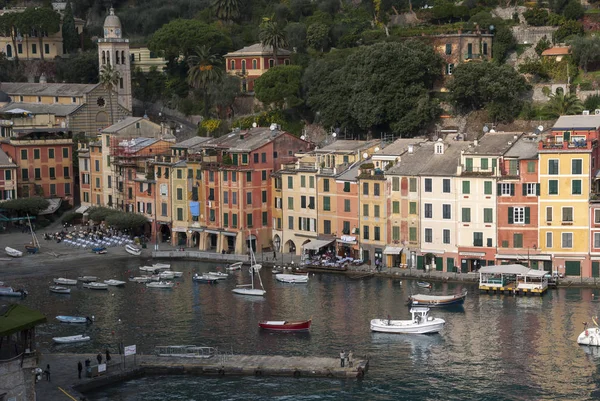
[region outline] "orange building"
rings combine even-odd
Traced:
[[[271,46],[266,46],[258,43],[233,52],[225,54],[226,70],[228,74],[239,76],[242,80],[242,92],[254,91],[254,81],[269,69],[276,65],[273,55],[273,50]],[[284,49],[277,49],[277,65],[286,65],[290,64],[290,60],[291,52]]]
[[[89,175],[90,185],[90,192],[89,199],[90,205],[101,206],[103,199],[103,192],[102,181],[103,175],[102,152],[102,146],[100,141],[99,141],[89,143],[88,148],[89,146],[90,171]],[[86,197],[85,193],[82,193],[82,205]]]

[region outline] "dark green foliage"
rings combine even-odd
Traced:
[[[463,21],[469,19],[470,15],[469,7],[465,6],[459,6],[454,4],[453,2],[446,1],[437,3],[433,8],[433,16],[432,21],[442,23],[449,23],[457,21]]]
[[[589,110],[593,110],[600,109],[600,95],[592,95],[587,98],[584,102],[584,109]]]
[[[579,21],[568,20],[561,24],[558,30],[554,33],[553,38],[554,43],[561,43],[568,39],[573,38],[577,36],[582,36],[584,33],[583,25]]]
[[[576,64],[586,72],[591,68],[593,69],[600,65],[600,38],[595,36],[583,37],[579,36],[574,38],[570,42],[573,59]]]
[[[539,40],[535,48],[536,53],[540,56],[541,56],[542,52],[552,47],[551,43],[545,35],[543,38]]]
[[[511,29],[503,25],[496,27],[496,29],[492,47],[493,49],[493,59],[498,63],[503,63],[506,59],[508,53],[516,48],[517,42],[513,35]]]
[[[56,60],[56,82],[82,83],[88,84],[90,83],[98,83],[99,68],[98,51],[87,51],[81,53],[73,54],[68,58],[61,58]]]
[[[115,228],[121,230],[127,230],[135,232],[141,232],[143,225],[148,222],[148,218],[140,214],[134,213],[127,213],[119,211],[115,211],[117,212],[107,215],[105,220],[107,225]]]
[[[233,113],[232,106],[235,100],[236,96],[240,95],[241,91],[241,84],[240,80],[237,76],[227,75],[218,83],[212,83],[208,85],[208,90],[209,98],[214,106],[216,106],[219,118],[224,119],[228,117],[233,117]]]
[[[509,121],[517,115],[522,107],[522,97],[530,88],[524,78],[511,67],[507,65],[499,65],[495,63],[483,62],[479,63],[463,63],[456,67],[453,78],[447,86],[449,93],[448,99],[459,112],[467,112],[486,108],[492,118],[498,121]]]
[[[585,10],[581,4],[578,0],[570,0],[564,8],[561,14],[568,20],[578,20],[582,18],[584,14]]]
[[[571,115],[580,114],[583,109],[583,104],[580,99],[579,100],[575,94],[563,94],[557,93],[550,96],[550,101],[543,107],[542,114],[547,118],[557,118],[563,115]]]
[[[329,27],[322,23],[314,23],[308,27],[306,39],[308,46],[316,50],[324,51],[328,48],[329,42]]]
[[[548,11],[537,6],[536,7],[526,10],[523,15],[528,24],[532,26],[544,26],[548,24]]]
[[[287,38],[290,48],[295,49],[300,52],[305,51],[306,47],[307,29],[305,24],[301,23],[289,23],[285,28]]]
[[[336,52],[314,63],[307,69],[304,79],[307,101],[325,126],[345,126],[356,127],[364,131],[389,130],[407,136],[417,135],[425,126],[435,120],[440,110],[428,94],[435,80],[439,78],[442,68],[442,61],[429,46],[418,41],[406,41],[398,43],[380,43],[370,46],[361,47],[351,52],[344,53]]]
[[[83,214],[75,212],[76,211],[71,211],[66,213],[65,213],[62,218],[62,222],[65,223],[73,223],[77,221],[81,221],[82,217],[83,219]]]
[[[67,3],[64,14],[63,19],[62,29],[63,45],[65,52],[71,53],[77,50],[80,46],[80,41],[79,34],[77,33],[70,0]]]
[[[88,211],[88,215],[89,219],[94,221],[95,222],[101,222],[106,220],[108,216],[112,214],[119,213],[119,211],[118,210],[105,207],[91,207]]]
[[[279,109],[296,107],[302,104],[301,90],[302,68],[299,66],[288,65],[290,66],[278,66],[270,69],[255,81],[254,87],[256,98],[267,105],[271,105]]]
[[[561,14],[566,6],[570,0],[549,0],[548,3],[552,11],[557,14]]]
[[[166,74],[157,71],[157,70],[154,66],[149,73],[145,73],[138,69],[133,72],[132,77],[133,94],[136,99],[149,103],[154,103],[163,98],[169,98],[175,94],[167,90],[167,78]]]
[[[8,200],[0,203],[0,209],[4,209],[9,210],[20,216],[30,215],[33,216],[44,210],[49,206],[49,201],[41,197],[29,197],[27,198],[21,198]]]

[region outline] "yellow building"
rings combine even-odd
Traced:
[[[164,72],[167,67],[167,61],[163,57],[157,56],[154,52],[150,51],[147,47],[143,46],[131,46],[130,49],[131,66],[134,71],[138,69],[145,73],[149,72],[154,68],[159,72]]]
[[[171,199],[172,209],[171,213],[172,217],[172,244],[175,246],[187,246],[187,235],[188,227],[191,222],[191,218],[189,214],[189,203],[188,199],[189,195],[188,191],[187,174],[188,166],[185,161],[181,161],[174,164],[171,170]]]

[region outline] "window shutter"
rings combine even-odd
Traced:
[[[511,196],[514,196],[515,194],[515,184],[510,184],[510,188]]]
[[[497,196],[500,196],[502,193],[501,185],[503,184],[499,183],[497,185]]]
[[[514,222],[513,211],[513,207],[509,207],[508,210],[508,224],[513,224]]]
[[[528,184],[524,183],[522,185],[522,195],[525,196],[527,195],[527,185]]]
[[[536,195],[539,196],[540,194],[540,185],[538,182],[536,185]]]
[[[530,207],[525,207],[525,224],[530,224]]]

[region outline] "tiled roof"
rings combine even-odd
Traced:
[[[458,141],[443,142],[445,147],[443,154],[434,154],[434,147],[437,142],[426,142],[414,146],[412,153],[406,153],[402,155],[400,162],[386,171],[386,175],[391,175],[414,176],[418,175],[433,176],[452,176],[457,174],[457,167],[460,163],[461,151],[465,150],[472,146],[472,142]]]
[[[100,84],[82,84],[60,83],[22,83],[2,82],[0,85],[3,91],[14,97],[16,95],[52,96],[74,96],[72,97],[82,96],[90,92]]]
[[[233,52],[227,53],[224,57],[254,56],[269,56],[273,54],[272,46],[264,46],[260,43],[256,43]],[[278,49],[277,52],[278,57],[281,56],[288,56],[292,53],[290,51],[283,49]]]
[[[489,132],[477,141],[477,146],[473,142],[473,146],[465,150],[465,154],[495,155],[503,155],[519,138],[523,134],[520,132]]]
[[[557,46],[545,50],[542,52],[542,56],[553,56],[566,55],[570,54],[570,46]]]
[[[171,147],[178,148],[187,149],[192,148],[198,145],[209,141],[213,139],[212,137],[204,137],[196,136],[175,144]]]
[[[122,120],[102,130],[103,133],[116,133],[120,131],[120,130],[133,124],[143,119],[142,117],[127,117]]]
[[[524,159],[525,160],[537,159],[538,155],[538,147],[539,137],[535,136],[522,136],[504,155],[505,157],[510,158]]]
[[[561,116],[556,122],[552,128],[552,130],[570,130],[574,129],[589,130],[594,130],[600,128],[600,115],[591,114],[593,115],[571,115]]]
[[[15,164],[11,161],[9,157],[5,152],[0,149],[0,167],[5,167],[3,168],[10,167],[16,167],[16,164]]]
[[[285,131],[277,130],[272,130],[268,127],[258,127],[247,130],[235,131],[221,137],[212,139],[201,144],[201,148],[213,148],[226,149],[233,153],[238,152],[250,152],[263,146],[278,137],[287,134]]]
[[[321,148],[315,150],[316,153],[346,153],[350,152],[351,153],[363,150],[378,145],[382,141],[376,140],[367,141],[355,140],[335,140],[335,141]]]
[[[52,114],[58,116],[68,116],[82,105],[75,104],[71,104],[67,105],[63,104],[54,104],[32,103],[28,103],[14,102],[7,105],[0,109],[0,113],[7,112],[18,109],[24,110],[30,113],[35,115],[40,114]]]

